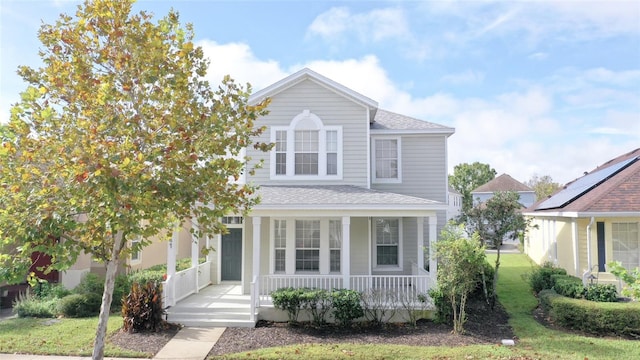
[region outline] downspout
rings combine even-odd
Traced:
[[[588,283],[587,282],[587,277],[591,275],[592,264],[591,253],[591,226],[593,225],[594,221],[594,217],[591,217],[589,223],[586,228],[587,234],[587,262],[588,266],[587,270],[583,273],[582,279],[584,284]]]

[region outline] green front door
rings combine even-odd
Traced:
[[[221,248],[221,281],[241,281],[242,259],[242,229],[234,228],[230,228],[228,234],[222,235]]]

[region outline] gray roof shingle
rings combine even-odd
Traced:
[[[428,130],[442,132],[448,132],[453,133],[454,129],[449,127],[399,114],[381,109],[377,109],[374,120],[369,127],[373,130],[420,130],[424,131]]]

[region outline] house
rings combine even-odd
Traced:
[[[462,194],[448,185],[448,200],[447,217],[447,221],[457,218],[461,215],[462,207]]]
[[[517,192],[520,197],[520,203],[525,207],[531,206],[535,201],[535,191],[526,185],[516,180],[507,174],[503,174],[471,191],[473,201],[482,203],[488,200],[493,196],[495,192],[504,192],[508,191]]]
[[[437,264],[431,253],[439,231],[447,222],[447,141],[455,129],[380,109],[375,101],[309,69],[303,69],[252,95],[250,102],[254,103],[270,97],[269,114],[259,119],[256,124],[268,127],[257,141],[276,144],[268,154],[247,147],[246,154],[252,159],[249,168],[262,159],[265,164],[243,180],[258,185],[261,202],[246,215],[230,214],[223,219],[229,230],[228,234],[208,236],[202,239],[192,238],[187,229],[198,224],[184,224],[182,229],[174,230],[170,242],[155,242],[128,260],[126,264],[134,270],[166,261],[168,270],[165,288],[165,304],[169,306],[169,320],[185,324],[219,326],[220,322],[202,320],[208,316],[219,319],[223,315],[211,313],[214,302],[219,304],[226,295],[234,297],[220,308],[231,309],[225,316],[243,314],[242,320],[228,319],[223,326],[253,326],[258,318],[271,319],[276,316],[270,303],[269,293],[281,287],[298,287],[345,288],[363,291],[374,288],[401,294],[424,293],[435,284]],[[77,278],[87,271],[97,271],[99,264],[84,264],[67,272],[67,277]],[[179,272],[175,271],[176,258],[192,258],[192,268]],[[207,255],[204,263],[199,262],[202,246],[212,246],[216,251]],[[195,294],[216,293],[210,302],[188,295]]]
[[[533,205],[523,213],[533,221],[525,242],[524,251],[538,264],[549,261],[567,270],[569,274],[580,277],[584,280],[596,278],[598,282],[620,284],[607,270],[607,264],[613,261],[620,261],[629,271],[640,266],[640,147],[611,160],[569,183],[553,195]]]

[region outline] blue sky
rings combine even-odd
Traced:
[[[179,11],[182,21],[194,24],[197,41],[211,60],[209,77],[217,83],[225,73],[243,82],[249,82],[258,90],[304,67],[308,67],[379,102],[381,108],[457,128],[449,143],[449,168],[464,162],[480,161],[523,182],[535,175],[548,175],[564,184],[610,159],[640,146],[640,1],[539,1],[535,2],[453,1],[327,1],[142,1],[135,5],[134,10],[148,10],[160,18],[172,7]],[[74,13],[78,1],[31,1],[3,0],[0,4],[0,121],[7,122],[10,104],[15,103],[26,86],[14,72],[18,65],[39,66],[37,31],[41,22],[53,23],[60,12]]]

